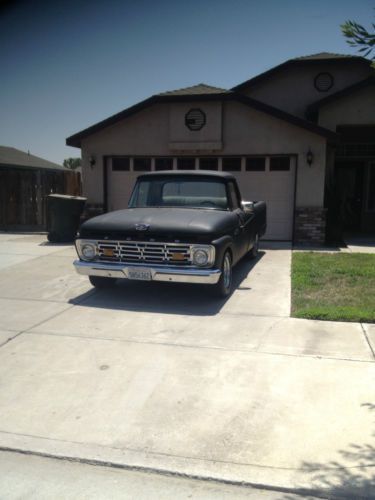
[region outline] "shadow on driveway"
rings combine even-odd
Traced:
[[[321,498],[336,499],[375,499],[375,477],[374,473],[375,467],[375,446],[374,444],[375,432],[373,432],[371,442],[363,444],[352,443],[347,449],[338,451],[343,461],[333,461],[326,463],[319,463],[303,462],[300,469],[312,475],[312,482],[311,487],[308,491],[302,488],[295,492],[304,495],[310,494],[321,495],[325,495]],[[370,402],[360,404],[364,410],[375,411],[375,404]],[[285,495],[279,500],[293,500],[295,496]]]
[[[114,287],[106,290],[96,290],[94,294],[92,290],[70,300],[72,304],[89,307],[170,314],[207,316],[218,314],[225,303],[232,298],[233,293],[248,293],[252,288],[241,284],[265,254],[265,252],[259,252],[257,260],[242,259],[233,269],[233,292],[227,299],[221,299],[214,296],[211,285],[196,285],[176,283],[150,282],[119,280]]]

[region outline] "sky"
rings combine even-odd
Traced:
[[[230,88],[290,58],[321,52],[356,54],[356,50],[348,46],[340,30],[340,24],[351,18],[369,28],[374,19],[375,2],[371,0],[122,0],[0,0],[0,145],[15,147],[58,163],[69,157],[80,157],[80,150],[64,145],[67,137],[156,93],[202,83],[225,88]]]

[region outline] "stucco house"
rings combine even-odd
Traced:
[[[327,218],[348,231],[375,232],[375,76],[370,61],[362,57],[322,53],[289,60],[228,90],[203,84],[155,95],[68,138],[65,143],[82,149],[84,193],[90,204],[100,212],[126,208],[136,175],[143,171],[173,169],[203,169],[231,171],[237,178],[245,200],[266,200],[268,207],[268,228],[265,238],[272,240],[293,240],[297,242],[324,243]]]

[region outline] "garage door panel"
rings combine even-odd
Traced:
[[[130,197],[137,177],[137,173],[133,172],[121,172],[111,171],[108,177],[108,207],[109,211],[118,210],[122,209],[127,208]]]
[[[289,220],[284,220],[280,221],[272,221],[268,223],[267,231],[263,238],[267,240],[284,240],[288,241],[291,240],[292,230],[293,226]]]
[[[261,200],[266,202],[267,206],[267,231],[264,237],[265,239],[280,240],[292,240],[294,205],[295,175],[295,157],[290,157],[290,170],[284,171],[270,171],[268,162],[265,170],[261,172],[248,172],[242,171],[234,174],[238,182],[243,199],[247,201],[254,201]]]
[[[286,217],[289,218],[290,214],[294,213],[293,212],[293,208],[290,203],[290,199],[285,199],[283,200],[272,200],[268,201],[267,205],[268,211],[273,211],[276,217],[276,219],[279,214],[283,214],[284,218]]]

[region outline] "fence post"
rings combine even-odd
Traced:
[[[37,224],[41,226],[43,225],[43,210],[42,189],[41,172],[38,168],[37,175],[36,198],[37,206]]]

